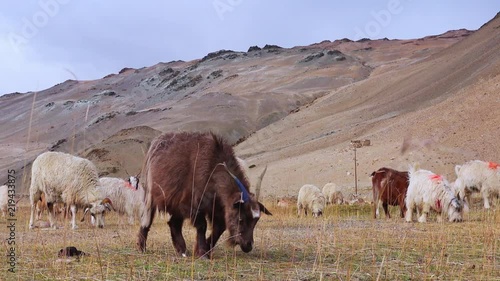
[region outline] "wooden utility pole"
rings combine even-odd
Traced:
[[[354,168],[355,186],[355,195],[357,195],[357,185],[358,181],[357,176],[357,148],[361,148],[363,145],[361,141],[359,140],[351,140],[351,144],[354,150]]]
[[[357,181],[358,183],[357,176],[357,158],[356,153],[357,149],[355,145],[354,147],[354,169],[355,185],[355,192],[356,196],[358,194],[357,191]]]

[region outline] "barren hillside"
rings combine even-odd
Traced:
[[[15,169],[21,174],[29,169],[29,163],[40,153],[49,149],[69,152],[89,157],[98,164],[101,174],[122,176],[139,171],[142,157],[149,141],[161,131],[211,130],[221,134],[237,145],[237,153],[258,167],[251,172],[251,179],[265,163],[270,166],[263,187],[264,195],[294,194],[303,183],[312,183],[320,186],[331,180],[347,188],[354,186],[352,152],[348,142],[353,139],[370,139],[373,145],[358,149],[360,186],[367,186],[370,180],[366,175],[381,165],[404,169],[409,162],[418,161],[425,167],[451,176],[453,164],[474,158],[499,161],[499,146],[497,142],[500,121],[498,116],[500,19],[496,18],[477,31],[458,30],[414,40],[361,40],[355,43],[347,39],[329,41],[286,49],[278,46],[252,47],[246,52],[218,51],[191,62],[175,61],[137,69],[126,69],[98,80],[88,81],[69,80],[46,90],[35,93],[15,94],[0,97],[0,170]],[[401,153],[404,138],[409,148]]]
[[[354,185],[354,152],[349,144],[351,139],[369,139],[372,145],[357,149],[359,184],[367,197],[370,191],[363,187],[371,186],[370,173],[383,166],[404,170],[412,163],[419,162],[422,167],[445,175],[451,180],[455,180],[454,165],[473,159],[500,161],[500,145],[497,140],[500,135],[500,118],[498,114],[500,84],[500,19],[498,17],[465,39],[422,60],[383,71],[374,70],[370,78],[341,87],[318,99],[314,103],[260,131],[238,146],[238,152],[248,157],[249,163],[270,164],[268,175],[263,184],[274,187],[267,190],[272,195],[295,194],[302,184],[311,183],[321,186],[330,181],[336,182],[351,192]]]

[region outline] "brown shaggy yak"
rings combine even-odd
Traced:
[[[262,212],[268,215],[272,215],[258,200],[254,194],[249,192],[249,182],[240,166],[232,148],[226,141],[212,133],[183,133],[166,133],[153,140],[145,159],[141,174],[145,191],[144,201],[145,205],[138,237],[138,246],[140,251],[145,251],[147,236],[154,218],[156,210],[169,213],[171,217],[168,223],[173,243],[176,250],[181,256],[186,256],[186,244],[182,234],[182,226],[185,219],[189,219],[197,230],[195,254],[200,257],[211,256],[213,248],[226,228],[230,234],[229,241],[230,245],[239,245],[244,252],[250,252],[253,247],[253,232]],[[212,224],[212,231],[210,236],[206,239],[207,221]],[[259,189],[263,174],[262,174],[257,185]]]
[[[388,205],[398,206],[399,204],[401,217],[404,218],[406,209],[405,199],[409,183],[408,180],[408,172],[403,172],[383,167],[372,173],[372,183],[374,206],[373,217],[376,218],[379,213],[379,203],[382,202],[382,203],[386,218],[390,218],[388,207]]]

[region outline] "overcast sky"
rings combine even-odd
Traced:
[[[356,40],[362,37],[400,39],[415,38],[442,33],[452,29],[464,28],[474,30],[494,17],[500,10],[500,0],[441,0],[380,0],[348,1],[318,0],[314,1],[270,0],[202,0],[180,1],[154,0],[147,1],[59,0],[36,0],[0,1],[0,94],[42,90],[69,79],[74,79],[71,72],[80,80],[97,79],[126,67],[139,68],[173,60],[190,60],[200,58],[208,53],[222,49],[245,51],[252,45],[276,44],[285,47],[307,45],[325,40],[348,38]]]

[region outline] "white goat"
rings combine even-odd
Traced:
[[[8,187],[7,185],[4,185],[0,186],[0,208],[2,212],[2,217],[5,217],[6,215],[8,203]]]
[[[298,215],[301,215],[303,209],[306,216],[307,216],[308,209],[312,211],[313,217],[321,216],[326,203],[325,197],[319,188],[315,186],[310,184],[306,184],[300,188],[298,196],[298,200],[297,204],[298,210]]]
[[[45,195],[47,203],[50,227],[55,228],[53,203],[66,203],[70,208],[72,215],[72,228],[77,229],[76,218],[77,207],[90,207],[90,211],[96,218],[97,224],[101,229],[104,225],[103,211],[112,208],[112,202],[107,198],[102,198],[97,188],[98,182],[98,174],[96,166],[89,160],[64,153],[58,152],[45,152],[37,157],[33,163],[30,190],[31,213],[29,227],[34,229],[34,220],[37,202],[40,200],[42,191]]]
[[[409,171],[409,184],[405,201],[407,209],[405,218],[407,222],[412,222],[412,214],[415,209],[422,214],[418,219],[419,222],[426,222],[428,213],[432,209],[438,213],[437,219],[441,223],[443,219],[443,213],[446,213],[450,222],[458,222],[463,220],[463,201],[456,197],[453,189],[447,180],[441,176],[433,173],[431,171],[419,169],[414,166],[410,166]]]
[[[467,203],[471,193],[477,192],[481,193],[482,197],[484,200],[484,208],[489,210],[490,206],[489,200],[494,194],[499,195],[500,193],[500,165],[496,163],[477,160],[473,160],[461,165],[455,165],[455,172],[457,176],[455,183],[455,187],[461,196]]]
[[[325,184],[322,190],[323,195],[326,197],[326,204],[343,204],[344,200],[343,194],[342,193],[338,188],[336,184],[332,183],[328,183],[326,184]]]
[[[128,180],[124,180],[120,178],[105,177],[99,178],[99,188],[102,196],[109,198],[113,203],[114,210],[122,215],[127,214],[129,224],[133,224],[135,216],[139,217],[141,215],[143,207],[144,189],[139,187],[139,182],[138,178],[134,176],[130,176]]]

